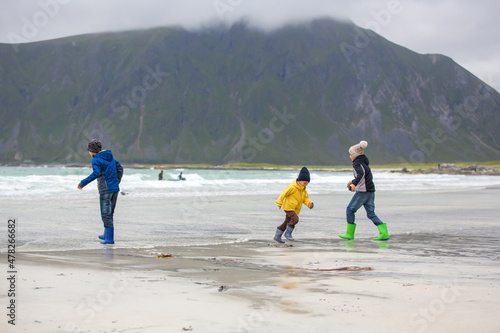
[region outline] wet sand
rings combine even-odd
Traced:
[[[399,194],[395,196],[381,193],[377,198],[377,213],[388,222],[391,239],[386,242],[375,242],[371,240],[376,230],[366,219],[363,212],[359,214],[357,236],[354,241],[343,241],[336,236],[345,230],[341,215],[344,203],[331,208],[332,196],[318,196],[313,199],[319,209],[313,214],[303,214],[301,227],[294,234],[298,241],[280,245],[268,239],[252,239],[240,243],[204,246],[154,246],[150,248],[123,248],[109,245],[97,250],[26,252],[17,254],[18,273],[17,318],[15,327],[6,324],[5,314],[0,327],[1,332],[332,332],[498,332],[500,328],[500,240],[500,223],[495,215],[500,189],[492,188],[473,192]],[[321,223],[333,212],[338,219],[331,228]],[[259,223],[267,234],[273,233],[273,222]],[[7,299],[2,293],[2,303],[6,305]]]

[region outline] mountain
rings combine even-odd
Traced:
[[[370,142],[366,152],[374,163],[401,163],[500,160],[500,94],[491,88],[446,56],[418,54],[395,44],[370,31],[348,23],[319,19],[306,24],[289,25],[270,32],[258,31],[241,22],[230,27],[213,27],[190,31],[179,28],[164,28],[141,31],[88,35],[18,45],[0,44],[0,163],[13,163],[28,160],[38,163],[89,163],[86,145],[91,138],[99,138],[121,163],[204,163],[217,165],[232,162],[319,165],[348,164],[348,147],[364,139]]]

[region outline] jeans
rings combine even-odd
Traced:
[[[358,209],[363,205],[366,211],[367,217],[376,225],[384,224],[377,216],[375,213],[375,206],[374,202],[375,198],[375,192],[356,192],[347,207],[346,212],[347,223],[354,224],[355,220],[355,214]]]
[[[101,217],[105,228],[114,227],[113,221],[113,217],[116,204],[118,195],[119,192],[112,192],[114,193],[100,194],[100,203]]]

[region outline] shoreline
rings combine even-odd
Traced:
[[[463,168],[460,167],[455,164],[443,164],[441,167],[441,164],[438,168],[420,169],[410,169],[404,168],[400,170],[391,170],[391,172],[396,172],[408,174],[432,174],[463,175],[491,175],[496,176],[500,175],[500,168],[490,167],[486,167],[479,165],[473,164],[467,167]]]
[[[436,174],[459,175],[481,175],[500,176],[500,167],[488,167],[472,164],[467,167],[459,167],[455,164],[443,164],[443,167],[436,168],[430,167],[420,168],[417,166],[409,167],[392,165],[389,167],[383,165],[377,166],[372,166],[372,170],[376,172],[386,172],[408,174]],[[124,168],[143,170],[174,170],[178,169],[201,170],[226,170],[249,171],[296,171],[301,169],[301,166],[281,166],[277,165],[265,166],[246,166],[224,165],[215,166],[207,165],[181,165],[159,164],[155,165],[137,164],[123,164]],[[49,167],[54,168],[58,167],[65,168],[90,168],[89,164],[42,164],[38,165],[30,164],[4,165],[0,165],[6,167]],[[346,166],[333,167],[323,166],[312,166],[307,169],[316,172],[352,172],[352,167]]]

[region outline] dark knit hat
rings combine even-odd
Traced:
[[[300,181],[305,181],[310,182],[310,174],[307,168],[305,167],[303,167],[300,171],[297,180]]]
[[[99,153],[102,149],[102,145],[100,141],[96,139],[92,139],[88,144],[88,146],[87,150],[90,152],[95,153]]]

